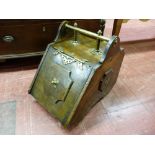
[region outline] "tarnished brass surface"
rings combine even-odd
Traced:
[[[96,63],[100,60],[101,56],[103,54],[106,43],[103,41],[101,41],[100,46],[101,51],[102,49],[102,53],[97,53],[96,50],[96,42],[97,40],[93,38],[88,37],[81,34],[78,34],[78,39],[77,44],[74,44],[74,37],[68,38],[67,38],[61,42],[56,42],[53,46],[54,48],[59,50],[68,55],[69,55],[74,58],[81,60],[88,61],[92,63]]]
[[[58,33],[53,43],[50,43],[48,46],[40,64],[37,72],[31,85],[29,92],[47,111],[60,120],[62,124],[66,127],[71,127],[77,124],[91,108],[94,105],[102,98],[109,93],[116,81],[118,76],[119,71],[123,58],[124,54],[120,47],[119,42],[119,38],[114,36],[111,39],[101,36],[100,32],[99,34],[94,33],[78,28],[76,24],[73,26],[69,25],[67,21],[65,21],[59,26]]]

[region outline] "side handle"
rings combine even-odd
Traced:
[[[103,89],[106,89],[107,85],[108,86],[112,76],[113,72],[112,68],[111,68],[105,72],[100,82],[99,81],[99,85],[98,90],[102,92],[103,92]]]

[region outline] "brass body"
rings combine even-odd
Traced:
[[[75,125],[80,121],[93,105],[94,105],[101,99],[111,90],[117,79],[119,71],[124,55],[124,53],[119,44],[119,38],[114,36],[110,39],[94,33],[78,28],[78,27],[69,25],[67,21],[63,21],[60,26],[56,37],[53,43],[50,43],[47,47],[46,51],[39,66],[38,70],[32,82],[29,92],[47,111],[60,120],[62,124],[66,127],[71,127]],[[99,45],[99,50],[96,50],[96,45],[98,42],[99,39]],[[75,43],[75,39],[77,39]]]

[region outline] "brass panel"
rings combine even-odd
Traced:
[[[41,65],[35,79],[31,89],[30,88],[30,92],[39,102],[39,103],[53,115],[59,119],[62,123],[65,122],[73,108],[85,84],[88,78],[91,71],[90,67],[84,64],[83,63],[83,68],[78,67],[79,63],[80,62],[76,62],[65,65],[60,54],[56,54],[56,50],[52,48],[52,45],[49,45],[48,51],[45,54]]]

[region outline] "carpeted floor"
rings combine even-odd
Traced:
[[[16,102],[14,101],[7,101],[9,102],[0,103],[0,134],[3,134],[1,135],[5,134],[8,135],[17,133],[16,132]]]

